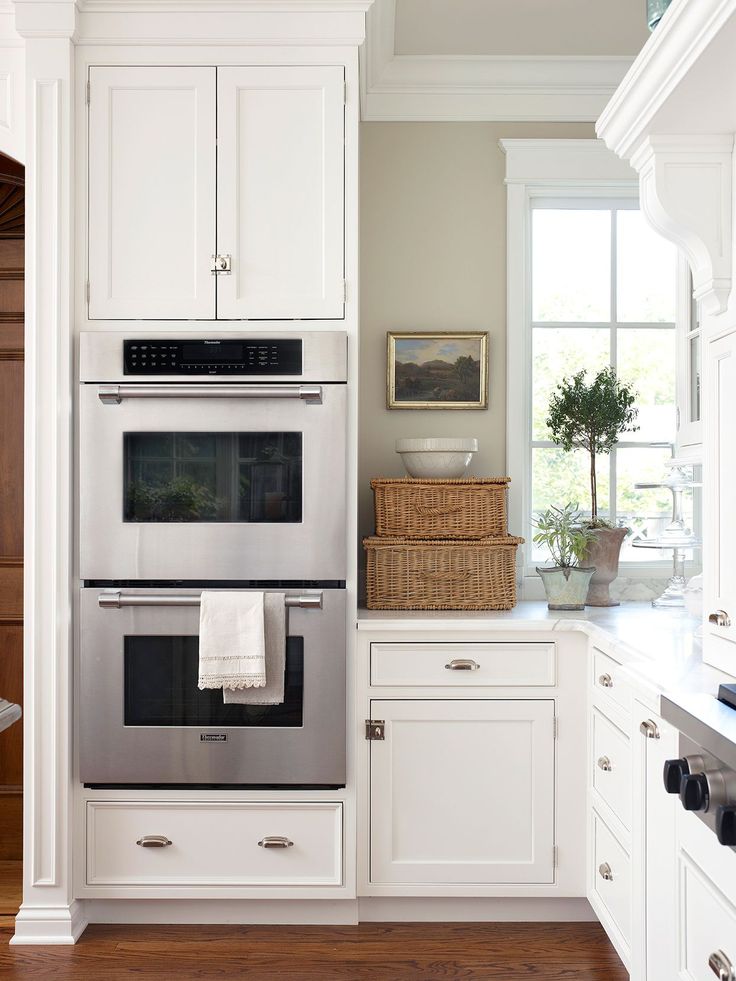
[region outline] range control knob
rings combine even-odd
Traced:
[[[707,777],[702,773],[685,775],[682,779],[679,794],[681,802],[685,810],[694,811],[707,811],[709,803],[709,789]]]
[[[664,786],[668,794],[679,794],[683,777],[689,775],[690,771],[688,761],[684,758],[674,759],[666,760],[664,764],[663,773]]]
[[[716,812],[716,832],[719,842],[723,845],[732,847],[736,847],[736,805],[720,805]]]

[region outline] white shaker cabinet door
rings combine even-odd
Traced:
[[[215,278],[211,273],[211,257],[215,250],[216,69],[212,67],[123,67],[91,67],[89,121],[89,315],[91,319],[212,319],[215,314]]]
[[[371,718],[385,720],[385,741],[370,741],[371,882],[381,884],[456,886],[513,883],[552,883],[554,879],[554,700],[440,700],[372,701]]]
[[[705,483],[704,516],[706,536],[704,606],[706,621],[704,633],[704,659],[729,674],[736,674],[736,531],[736,340],[736,331],[708,344],[706,375],[707,408],[705,438]]]
[[[342,67],[298,66],[218,68],[218,254],[231,256],[231,273],[217,276],[217,319],[341,319],[344,311],[344,72]]]

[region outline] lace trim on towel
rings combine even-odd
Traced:
[[[265,674],[255,675],[247,679],[234,679],[230,676],[218,674],[207,674],[200,677],[198,684],[199,689],[219,689],[235,691],[250,688],[260,688],[266,686],[266,679]]]

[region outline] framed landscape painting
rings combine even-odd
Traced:
[[[415,332],[407,333],[389,332],[387,336],[387,407],[393,409],[486,409],[488,404],[488,332],[451,332],[435,333]]]

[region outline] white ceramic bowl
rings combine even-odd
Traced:
[[[401,457],[408,475],[417,478],[460,478],[464,477],[473,455],[478,449],[478,441],[474,438],[459,439],[455,438],[404,438],[396,440],[395,449]]]

